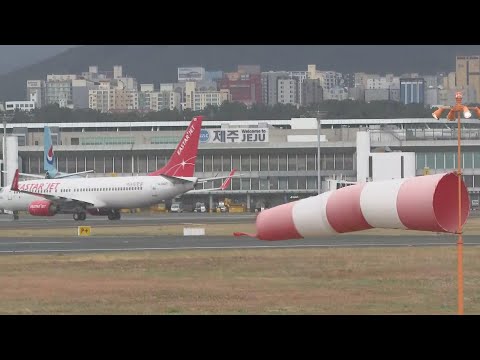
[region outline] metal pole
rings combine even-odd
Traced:
[[[457,149],[458,151],[457,155],[458,181],[458,230],[457,253],[457,261],[458,267],[457,271],[458,275],[458,314],[463,316],[464,312],[464,303],[463,280],[463,245],[462,222],[462,216],[461,212],[462,208],[461,203],[461,185],[462,177],[461,166],[462,162],[461,155],[461,120],[460,111],[457,111],[458,117],[458,127],[457,131],[458,143]]]
[[[4,173],[2,174],[3,176],[3,186],[7,186],[7,177],[8,177],[6,165],[7,161],[6,150],[6,115],[4,112],[3,119],[3,131],[4,129],[3,138],[3,169]]]
[[[317,115],[317,135],[318,145],[317,143],[318,149],[318,156],[317,154],[318,160],[318,166],[317,164],[318,170],[317,180],[318,184],[318,194],[321,194],[321,145],[320,141],[321,127],[321,119],[319,115]]]

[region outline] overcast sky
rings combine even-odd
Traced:
[[[36,63],[42,60],[55,55],[71,47],[78,46],[76,45],[0,45],[0,74],[6,73],[25,66]]]

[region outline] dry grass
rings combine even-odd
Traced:
[[[256,233],[254,220],[248,223],[228,224],[183,224],[161,225],[127,226],[120,224],[116,226],[92,226],[91,236],[148,236],[175,235],[182,236],[184,227],[203,227],[207,236],[230,236],[236,231]],[[52,228],[34,229],[30,228],[24,229],[3,229],[1,235],[5,237],[54,237],[77,236],[77,225],[73,226],[69,228]],[[364,236],[378,235],[393,236],[411,235],[420,236],[432,236],[432,232],[389,229],[372,229],[363,231],[356,232],[353,234]],[[463,230],[465,235],[480,235],[480,217],[469,218]]]
[[[0,257],[0,313],[7,314],[250,314],[456,314],[456,254],[455,247],[424,248],[290,249],[149,252],[128,253],[36,256],[30,255]],[[465,313],[480,313],[480,248],[467,246],[464,250],[465,282]]]
[[[197,225],[187,224],[163,225],[125,226],[110,226],[112,227],[103,226],[99,227],[91,226],[91,236],[157,236],[174,235],[183,236],[183,231],[184,227],[200,227],[205,228],[205,234],[211,236],[229,236],[239,229],[246,231],[255,232],[255,225],[253,224],[211,224]],[[77,236],[77,225],[70,228],[52,228],[34,229],[30,228],[24,229],[4,229],[0,232],[2,237],[54,237]]]

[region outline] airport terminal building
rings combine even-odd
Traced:
[[[208,187],[220,187],[221,180],[205,183],[205,194],[184,194],[181,201],[192,203],[199,201],[204,202],[211,208],[227,197],[237,204],[244,204],[246,211],[252,211],[256,208],[273,206],[300,198],[317,194],[317,155],[318,149],[317,120],[313,118],[295,118],[287,120],[210,121],[204,118],[196,166],[196,177],[213,177],[217,175],[228,175],[232,168],[237,168],[241,177],[233,178],[228,191],[208,191]],[[364,181],[421,175],[427,172],[431,174],[455,170],[457,166],[457,134],[455,122],[420,118],[402,119],[345,119],[321,121],[321,142],[320,168],[323,190],[327,190],[326,179],[339,178],[349,181]],[[76,172],[94,169],[95,173],[88,176],[120,176],[143,175],[162,167],[167,161],[190,121],[150,122],[15,124],[7,124],[7,133],[18,138],[19,169],[24,173],[43,174],[43,128],[45,124],[51,127],[58,170],[62,172]],[[480,186],[480,121],[476,119],[462,120],[462,155],[464,179],[468,187],[473,206],[478,205]],[[400,155],[410,152],[410,156],[396,156],[399,160],[398,170],[390,165],[392,161],[375,162],[376,154]],[[367,138],[368,147],[365,164],[360,166],[356,141]]]

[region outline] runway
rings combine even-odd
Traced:
[[[448,245],[455,246],[457,240],[455,235],[447,234],[434,234],[427,236],[406,235],[396,236],[367,236],[355,234],[344,235],[314,239],[271,242],[244,237],[236,238],[232,236],[169,236],[103,236],[81,237],[72,236],[38,237],[33,236],[17,237],[0,237],[0,250],[0,254],[34,254],[57,253],[104,252],[125,251],[144,251],[149,250],[164,251],[185,249],[196,250],[208,249],[212,250],[233,249],[297,248],[374,247],[437,246]],[[164,213],[141,213],[139,214],[122,214],[122,219],[117,221],[111,221],[104,217],[89,216],[86,221],[74,221],[71,215],[58,215],[54,217],[36,217],[25,215],[15,222],[10,215],[0,215],[0,236],[2,230],[21,229],[51,229],[74,228],[80,225],[89,225],[98,227],[131,227],[147,225],[186,224],[231,224],[254,223],[256,215],[251,213],[245,214],[224,213],[220,214],[198,213],[184,213],[180,214]],[[480,237],[464,235],[464,242],[466,246],[475,246],[480,245]]]
[[[154,225],[179,224],[212,224],[210,223],[221,224],[254,223],[256,216],[254,213],[239,214],[231,213],[151,213],[146,213],[142,214],[123,214],[120,220],[111,221],[105,216],[87,216],[86,221],[74,221],[71,214],[60,214],[53,217],[36,217],[28,215],[21,215],[19,220],[14,221],[12,216],[6,214],[0,215],[0,231],[3,229],[50,228],[54,229],[80,226],[80,225],[100,227],[104,226],[107,227],[116,226],[120,227],[125,226],[129,227],[133,226]]]
[[[328,237],[315,239],[282,241],[274,242],[262,241],[246,237],[210,236],[174,236],[150,237],[140,236],[136,237],[130,236],[123,238],[109,236],[81,237],[58,237],[52,238],[44,237],[0,238],[0,255],[24,254],[91,253],[126,251],[161,251],[184,250],[214,250],[237,249],[305,248],[349,248],[372,247],[400,247],[423,246],[456,246],[456,237],[452,235],[412,236],[372,236],[342,235],[335,237]],[[464,236],[464,245],[469,246],[480,246],[480,236]]]
[[[74,221],[71,214],[61,214],[51,217],[36,217],[29,215],[21,215],[19,220],[14,221],[12,215],[4,214],[0,214],[0,231],[3,229],[43,229],[47,228],[52,229],[69,228],[82,225],[100,227],[126,227],[152,225],[193,224],[228,224],[255,223],[256,214],[252,213],[152,213],[147,212],[134,214],[122,213],[122,218],[119,220],[111,221],[105,216],[87,216],[86,221]],[[475,212],[470,215],[472,218],[480,216],[479,212]]]

